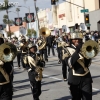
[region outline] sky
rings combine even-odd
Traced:
[[[9,19],[15,20],[13,19],[16,18],[18,15],[15,13],[14,12],[16,12],[16,8],[19,6],[23,6],[30,7],[30,12],[33,13],[35,12],[34,7],[34,0],[9,0],[9,6],[12,2],[14,4],[12,5],[16,5],[14,6],[13,7],[8,10],[13,12],[10,12],[9,13]],[[51,8],[51,0],[37,0],[37,7],[39,7],[39,9]],[[29,13],[28,9],[24,7],[20,7],[19,17],[25,17],[25,13]],[[2,19],[3,21],[3,16],[6,15],[6,11],[0,11],[0,24],[4,23],[3,22]],[[4,0],[0,0],[0,5],[2,5]],[[59,3],[63,2],[63,0],[59,0]],[[25,1],[27,2],[24,2]]]

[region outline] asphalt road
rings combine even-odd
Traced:
[[[69,92],[69,88],[68,88],[69,86],[67,84],[67,80],[65,83],[63,80],[62,73],[62,69],[61,64],[58,64],[57,53],[56,56],[53,57],[52,55],[50,56],[49,57],[49,62],[47,62],[43,72],[43,75],[44,77],[42,81],[42,93],[40,97],[40,100],[71,100],[71,96]],[[30,88],[30,84],[28,78],[27,71],[23,71],[22,69],[18,69],[17,67],[17,63],[15,58],[14,63],[14,81],[13,83],[14,87],[14,91],[13,100],[33,100],[32,97],[31,89]],[[97,55],[99,56],[96,56],[93,60],[92,65],[90,67],[91,74],[93,79],[93,100],[100,100],[100,54]]]

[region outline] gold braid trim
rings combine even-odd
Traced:
[[[6,80],[6,82],[0,83],[0,85],[2,85],[6,84],[10,82],[9,77],[9,76],[0,65],[0,71]]]

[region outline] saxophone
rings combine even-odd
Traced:
[[[37,63],[37,62],[41,61],[39,62],[44,61],[42,56],[40,54],[36,54],[36,65],[35,72],[39,74],[35,77],[36,81],[41,81],[42,79],[42,77],[43,67],[38,66]],[[45,61],[44,64],[45,66]]]

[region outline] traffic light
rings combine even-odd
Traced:
[[[55,5],[56,4],[56,0],[51,0],[51,5]]]
[[[85,16],[85,23],[89,23],[89,14],[88,14],[86,15]]]

